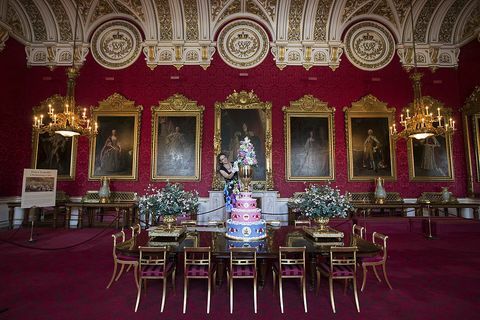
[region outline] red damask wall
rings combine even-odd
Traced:
[[[335,72],[326,67],[315,67],[307,71],[300,67],[288,67],[281,71],[276,67],[271,55],[260,66],[246,71],[248,76],[240,76],[240,71],[227,66],[216,54],[208,70],[195,66],[187,66],[177,71],[174,67],[158,67],[152,71],[146,65],[142,57],[128,69],[117,71],[101,68],[90,55],[77,82],[76,94],[77,102],[82,105],[94,104],[117,92],[143,106],[138,176],[138,181],[132,182],[114,181],[111,186],[114,190],[142,192],[150,182],[151,106],[175,93],[180,93],[205,106],[202,155],[202,180],[197,183],[187,183],[185,187],[198,189],[201,196],[207,196],[211,185],[213,169],[213,144],[214,102],[223,101],[235,90],[253,90],[261,100],[272,102],[273,164],[275,188],[284,198],[304,188],[303,183],[285,182],[285,164],[282,107],[306,94],[311,94],[336,108],[335,119],[335,184],[345,191],[369,191],[374,189],[373,182],[348,182],[344,114],[341,109],[369,93],[399,110],[412,99],[413,94],[408,76],[395,57],[388,67],[376,72],[366,72],[355,68],[344,55],[340,66]],[[20,195],[23,168],[29,168],[31,161],[31,108],[55,93],[64,95],[66,90],[66,78],[63,67],[50,72],[47,68],[26,68],[24,47],[11,38],[0,56],[0,86],[1,90],[0,111],[1,136],[0,153],[0,167],[1,173],[0,196]],[[426,69],[423,84],[423,94],[432,96],[454,109],[458,125],[453,144],[455,182],[409,182],[406,142],[402,141],[397,142],[397,181],[385,183],[387,191],[397,191],[404,197],[418,197],[422,191],[440,191],[440,186],[449,186],[455,195],[460,197],[466,195],[466,166],[463,133],[458,109],[462,106],[466,98],[480,82],[479,76],[480,72],[480,44],[476,39],[461,49],[459,69],[439,69],[434,74]],[[100,188],[98,181],[88,181],[88,140],[81,138],[79,144],[77,158],[76,179],[72,182],[60,182],[58,187],[71,195],[82,195],[86,191]],[[178,80],[172,80],[170,76],[179,76]],[[308,80],[314,76],[318,80]]]

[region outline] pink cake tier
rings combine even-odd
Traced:
[[[236,206],[232,210],[231,219],[228,219],[226,225],[227,229],[226,236],[231,239],[245,241],[262,239],[266,237],[266,224],[265,220],[261,219],[261,210],[256,207],[256,199],[251,197],[251,192],[241,192],[237,198]]]

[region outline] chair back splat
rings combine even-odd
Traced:
[[[137,311],[140,300],[142,287],[142,279],[145,286],[146,284],[146,279],[156,279],[163,280],[163,288],[161,308],[161,312],[163,312],[165,303],[167,279],[171,274],[173,291],[175,291],[175,282],[176,262],[168,260],[168,249],[165,247],[145,247],[139,246],[140,255],[139,264],[140,262],[139,281],[137,299],[135,308],[135,312]]]
[[[207,304],[207,315],[210,311],[210,303],[212,290],[216,277],[216,268],[212,262],[211,253],[211,247],[184,247],[184,290],[183,313],[186,313],[189,281],[191,279],[206,279],[208,283]]]
[[[254,301],[254,312],[257,313],[257,261],[256,248],[247,247],[243,248],[239,248],[230,248],[230,258],[228,271],[227,271],[230,296],[230,313],[233,313],[233,298],[234,294],[233,287],[233,279],[253,279]]]
[[[302,293],[305,313],[307,313],[306,286],[306,271],[305,255],[306,247],[279,247],[279,258],[278,262],[274,263],[272,267],[273,277],[273,289],[275,293],[276,278],[278,275],[279,285],[279,295],[281,311],[284,314],[283,295],[283,279],[288,278],[297,278],[301,280]]]

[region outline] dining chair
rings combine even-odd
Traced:
[[[366,236],[365,227],[357,225],[358,224],[353,224],[352,229],[352,234],[355,236],[359,237],[363,239],[366,239]]]
[[[358,298],[356,280],[356,266],[357,262],[356,255],[358,248],[355,246],[351,247],[330,247],[329,262],[324,262],[319,264],[316,269],[317,279],[317,285],[316,294],[318,295],[320,286],[321,274],[329,278],[329,285],[331,305],[333,312],[336,313],[333,291],[333,280],[343,279],[345,282],[344,294],[346,291],[348,280],[352,280],[355,300],[357,311],[360,312],[359,300]]]
[[[131,237],[134,238],[140,234],[142,229],[141,230],[141,225],[139,224],[135,224],[134,226],[130,227],[131,231]]]
[[[133,239],[125,240],[125,235],[124,231],[122,231],[112,235],[113,241],[113,256],[114,268],[113,273],[111,279],[106,288],[108,289],[112,284],[114,280],[118,281],[124,270],[125,266],[128,266],[127,272],[133,265],[134,271],[135,282],[138,287],[138,266],[139,268],[138,256],[131,256],[119,253],[117,253],[117,247],[127,247],[131,248],[135,243]],[[117,275],[118,266],[121,266],[119,271]]]
[[[390,289],[393,289],[391,285],[387,276],[386,269],[386,264],[388,255],[387,254],[387,242],[388,236],[382,234],[375,231],[372,235],[372,242],[376,245],[381,249],[379,254],[375,256],[371,257],[364,257],[360,259],[360,261],[363,271],[363,278],[361,290],[363,292],[366,284],[367,268],[371,266],[378,281],[381,282],[381,280],[376,269],[376,266],[382,266],[383,272],[384,277],[387,284]]]
[[[151,279],[158,279],[163,280],[163,287],[161,308],[161,312],[163,312],[165,303],[166,291],[166,286],[168,278],[171,274],[173,290],[175,293],[175,278],[176,266],[175,262],[168,260],[168,251],[167,247],[147,247],[139,246],[140,257],[139,262],[139,280],[137,288],[138,290],[135,311],[137,312],[141,296],[142,284],[146,286],[146,280]]]
[[[235,279],[253,279],[254,301],[254,312],[257,313],[257,281],[258,277],[257,270],[257,254],[256,256],[257,249],[250,247],[240,247],[236,248],[230,248],[230,256],[229,267],[227,270],[227,274],[230,297],[230,313],[233,313],[233,308],[234,304],[233,300],[234,296],[233,281]]]
[[[276,278],[278,274],[279,286],[279,295],[281,310],[282,313],[284,313],[282,281],[287,278],[299,278],[301,282],[303,300],[305,313],[307,313],[306,286],[306,280],[305,255],[306,247],[281,247],[280,245],[278,253],[279,257],[277,262],[274,263],[272,267],[273,277],[273,292],[275,292]]]
[[[216,274],[216,270],[211,257],[211,247],[184,247],[184,290],[183,313],[186,314],[189,279],[207,279],[208,284],[207,301],[207,314],[209,314],[210,310],[211,293],[213,290],[212,284],[215,284]]]

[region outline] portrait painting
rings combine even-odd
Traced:
[[[200,166],[201,154],[201,141],[203,106],[197,106],[195,101],[192,101],[181,95],[176,94],[164,101],[160,101],[158,106],[152,106],[152,171],[151,180],[160,180],[199,181],[201,178],[201,170]]]
[[[235,92],[229,96],[225,102],[215,104],[215,136],[214,143],[215,155],[223,153],[227,156],[230,162],[236,161],[238,156],[241,141],[248,138],[253,145],[258,165],[253,170],[252,186],[254,190],[273,189],[273,176],[271,166],[271,103],[267,102],[263,102],[252,92],[240,91],[242,92]],[[216,190],[223,189],[223,179],[217,175],[217,168],[218,164],[215,156],[214,168],[215,172],[212,189]]]
[[[290,103],[290,107],[284,107],[285,119],[286,170],[286,177],[287,181],[309,181],[330,180],[334,178],[334,167],[333,152],[334,148],[333,133],[333,115],[334,109],[327,106],[327,104],[309,95]]]
[[[39,133],[34,131],[33,146],[32,168],[37,169],[57,169],[57,180],[74,180],[75,176],[76,153],[77,149],[77,137],[65,137],[59,134]]]
[[[452,150],[451,141],[450,137],[440,136],[431,136],[424,139],[416,139],[410,138],[408,142],[409,156],[410,180],[425,181],[453,181],[453,173]]]
[[[396,165],[394,149],[394,141],[389,132],[389,128],[393,123],[395,108],[387,108],[387,104],[382,102],[372,95],[368,95],[353,103],[352,106],[344,109],[346,117],[346,128],[348,151],[349,181],[371,181],[376,177],[381,177],[387,180],[396,180]]]
[[[141,106],[137,107],[133,106],[133,101],[129,101],[118,94],[115,94],[101,102],[99,107],[93,110],[93,116],[98,125],[98,133],[90,142],[90,154],[89,179],[99,179],[104,176],[111,179],[126,180],[134,180],[137,178],[138,164],[138,151],[140,119]]]

